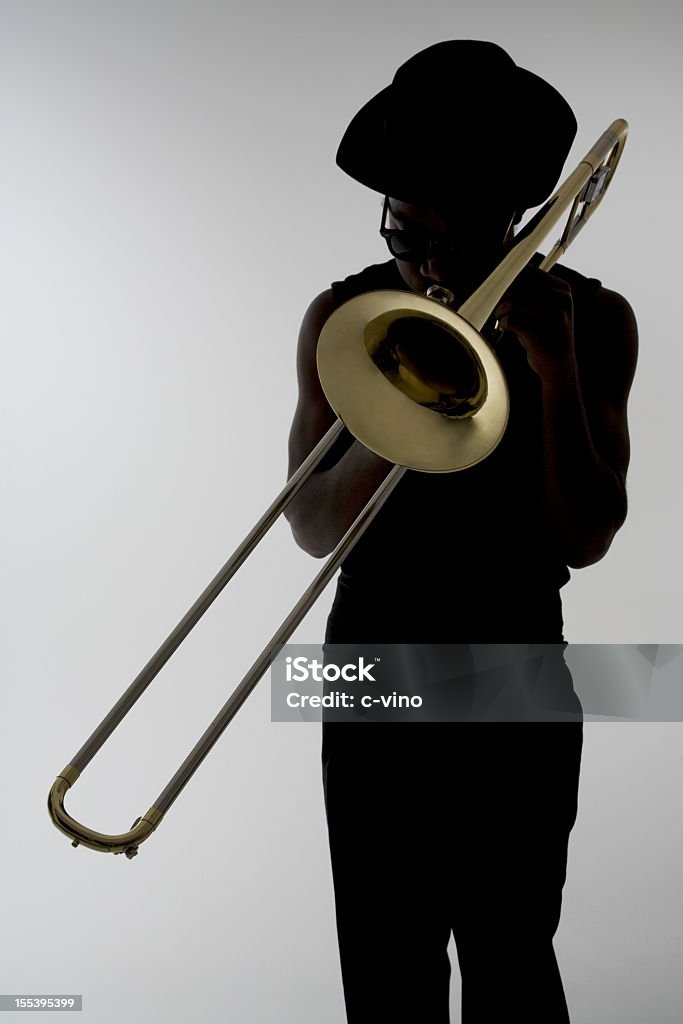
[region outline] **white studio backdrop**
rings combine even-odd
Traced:
[[[680,641],[681,583],[680,383],[683,364],[678,328],[681,143],[675,128],[681,91],[681,12],[675,5],[624,4],[456,3],[273,4],[105,2],[2,3],[2,319],[3,821],[0,993],[84,993],[84,1020],[109,1024],[125,1014],[131,1021],[339,1024],[344,1020],[319,761],[319,726],[271,724],[265,678],[134,862],[72,848],[47,819],[46,796],[52,781],[205,586],[285,481],[288,431],[296,400],[295,341],[307,303],[332,281],[388,257],[378,234],[380,199],[335,168],[335,148],[350,118],[410,54],[442,38],[490,38],[559,88],[573,106],[580,126],[567,173],[615,116],[629,119],[632,132],[610,194],[565,261],[628,297],[641,327],[641,356],[630,408],[633,451],[629,518],[603,562],[574,574],[564,592],[566,635],[574,643]],[[575,1024],[674,1024],[683,1013],[681,898],[683,731],[679,725],[586,725],[579,817],[572,836],[562,922],[555,943]],[[149,806],[321,564],[298,550],[283,522],[253,555],[84,774],[66,804],[75,817],[104,832],[123,831]],[[332,598],[331,586],[294,635],[297,642],[319,643]],[[443,101],[425,90],[425,132],[442,122]],[[505,146],[492,125],[492,156],[504,164]],[[458,973],[453,947],[453,1021],[458,1019]]]

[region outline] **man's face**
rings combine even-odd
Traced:
[[[507,250],[506,242],[512,240],[512,228],[515,212],[507,207],[495,211],[489,207],[483,209],[475,203],[470,210],[463,204],[462,210],[454,213],[444,214],[427,207],[411,205],[390,197],[388,203],[386,227],[403,230],[423,244],[427,239],[442,240],[447,244],[434,246],[418,260],[395,259],[402,277],[411,290],[423,294],[431,284],[442,284],[453,291],[457,302],[461,302],[471,294],[500,261]]]

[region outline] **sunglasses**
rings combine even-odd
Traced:
[[[385,226],[389,205],[389,196],[384,199],[380,234],[385,240],[391,254],[397,259],[408,262],[421,263],[435,251],[439,251],[447,258],[470,256],[475,252],[482,255],[496,253],[505,245],[514,220],[514,213],[508,221],[499,242],[464,246],[448,234],[431,234],[418,228],[390,229]],[[497,230],[490,234],[498,234]]]

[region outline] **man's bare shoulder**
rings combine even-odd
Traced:
[[[310,302],[304,315],[304,319],[307,317],[313,317],[321,315],[329,316],[332,311],[335,307],[335,299],[331,288],[327,288],[323,291],[318,293]]]
[[[320,332],[324,324],[336,307],[332,289],[328,287],[313,298],[305,311],[302,321],[299,334],[299,351],[303,350],[308,354],[315,349]]]
[[[588,370],[591,377],[600,381],[602,389],[611,380],[613,389],[617,393],[628,391],[634,375],[638,352],[638,331],[635,315],[629,301],[618,292],[600,285],[595,290],[590,307],[586,309],[581,330],[576,336],[575,341],[580,368]]]
[[[328,287],[322,291],[312,299],[304,314],[303,324],[311,327],[319,323],[322,325],[333,311],[336,305],[333,293],[332,288]]]
[[[313,376],[315,368],[315,356],[319,336],[324,324],[336,307],[335,301],[331,288],[327,288],[314,297],[305,311],[299,331],[297,350],[297,371],[300,387],[309,388],[312,383],[317,383],[317,372],[313,382]]]
[[[595,304],[598,315],[612,319],[619,318],[623,320],[631,320],[635,325],[635,317],[631,305],[623,295],[616,291],[606,288],[602,284],[596,289],[595,300]]]

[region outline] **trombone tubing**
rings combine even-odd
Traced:
[[[337,419],[292,477],[263,516],[75,756],[55,780],[48,797],[48,809],[54,825],[73,840],[74,847],[81,844],[102,852],[126,853],[129,858],[135,855],[139,843],[149,836],[207,755],[267,669],[274,649],[286,643],[361,535],[369,525],[405,472],[405,467],[394,466],[339,543],[323,567],[253,664],[153,805],[133,825],[127,834],[111,835],[92,830],[69,815],[64,806],[64,795],[183,640],[294,496],[343,430],[343,422]]]
[[[343,428],[343,423],[338,419],[292,476],[264,514],[236,549],[225,564],[169,635],[100,724],[70,762],[79,772],[84,769],[172,655],[282,513],[337,438]]]

